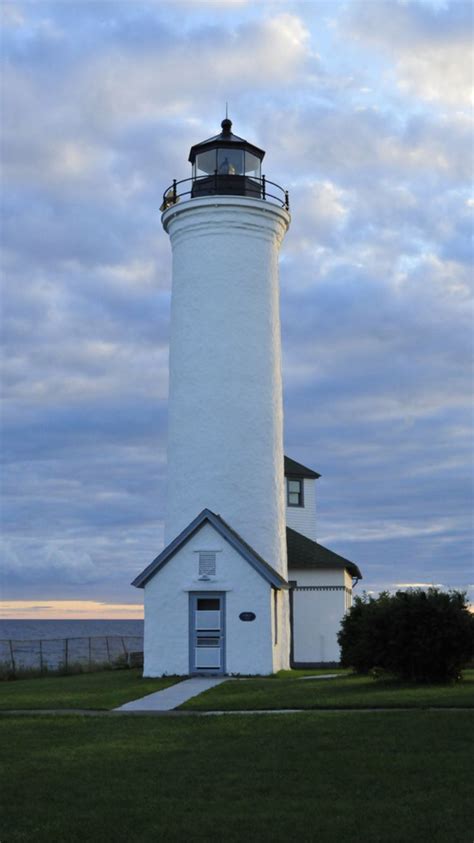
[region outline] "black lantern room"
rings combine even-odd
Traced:
[[[189,159],[192,165],[192,178],[180,180],[174,179],[172,185],[165,190],[160,210],[163,212],[184,198],[196,198],[214,195],[237,195],[266,200],[279,205],[289,210],[288,192],[279,185],[268,180],[261,172],[261,164],[266,152],[231,132],[232,122],[227,117],[221,123],[222,133],[191,147]]]
[[[191,147],[189,157],[193,170],[192,197],[216,194],[249,196],[258,198],[262,197],[261,163],[266,152],[244,140],[231,132],[232,122],[227,117],[221,122],[222,132],[217,135]]]

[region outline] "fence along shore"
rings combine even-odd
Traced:
[[[68,673],[80,668],[84,671],[96,669],[101,666],[138,666],[143,657],[143,635],[112,635],[110,636],[94,636],[34,639],[0,639],[0,673],[16,675],[24,671],[36,671],[43,673],[51,671]]]

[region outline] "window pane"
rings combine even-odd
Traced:
[[[216,149],[201,153],[196,156],[195,175],[198,176],[214,174],[216,169]]]
[[[299,505],[300,501],[300,497],[299,494],[295,493],[290,493],[289,496],[289,504],[295,505]]]
[[[197,607],[198,611],[219,611],[220,607],[220,598],[197,598]]]
[[[218,149],[218,159],[217,168],[220,175],[227,175],[243,174],[243,151],[223,148],[224,149]]]
[[[221,615],[220,611],[197,611],[195,614],[195,630],[219,630],[221,627]]]
[[[247,151],[245,154],[245,174],[251,176],[259,178],[260,174],[261,162],[257,157]]]
[[[289,480],[288,483],[288,488],[290,492],[295,492],[300,493],[301,489],[301,481],[299,480]]]

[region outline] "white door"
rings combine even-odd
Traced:
[[[224,674],[224,594],[216,592],[190,594],[190,673],[197,673],[207,675]]]

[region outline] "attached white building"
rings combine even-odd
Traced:
[[[165,526],[165,549],[132,583],[145,589],[144,670],[146,676],[195,673],[268,674],[289,667],[291,652],[295,662],[336,661],[335,624],[342,616],[356,566],[319,546],[315,540],[314,482],[318,475],[291,460],[284,461],[278,266],[279,249],[290,222],[288,194],[260,174],[264,151],[231,133],[231,120],[225,119],[220,134],[192,147],[189,158],[193,168],[191,179],[174,183],[164,196],[162,223],[171,240],[173,263],[171,318],[167,512]],[[326,603],[327,624],[320,615]]]
[[[287,506],[286,510],[288,575],[290,590],[291,660],[292,667],[308,667],[320,664],[337,663],[340,657],[337,635],[342,617],[352,603],[352,588],[363,577],[356,564],[326,548],[316,541],[316,480],[320,477],[318,473],[285,456],[284,460],[287,495]]]

